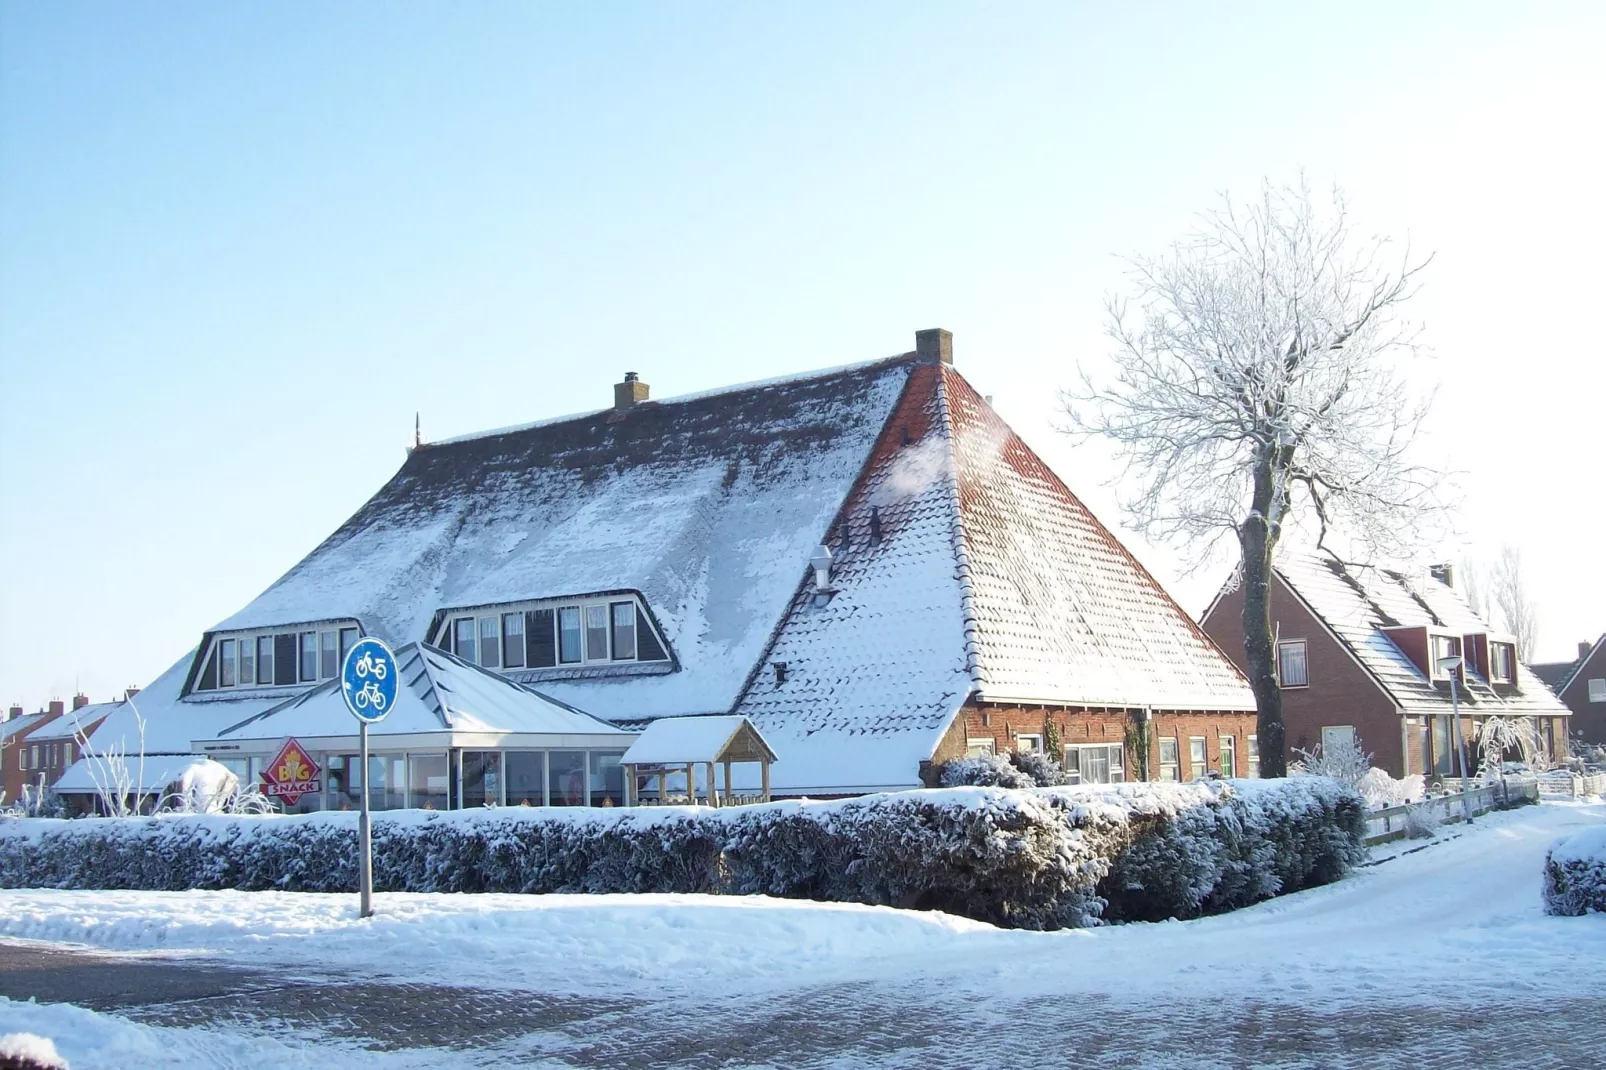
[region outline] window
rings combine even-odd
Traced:
[[[236,651],[238,644],[235,639],[223,639],[219,645],[220,656],[219,673],[219,687],[233,687],[236,683]]]
[[[476,622],[473,617],[457,619],[454,623],[454,653],[465,660],[471,662],[476,662],[477,640]]]
[[[339,674],[339,663],[337,639],[337,634],[334,630],[320,631],[320,676],[325,679],[331,679]]]
[[[464,808],[470,808],[502,804],[501,775],[502,753],[495,751],[462,751],[461,756],[461,803]]]
[[[273,636],[274,646],[274,685],[294,685],[297,681],[297,638],[295,633],[284,633]]]
[[[499,619],[495,616],[479,618],[479,663],[485,667],[496,668],[501,667],[499,632]]]
[[[548,752],[550,774],[550,806],[585,806],[587,798],[587,770],[586,751],[559,751],[555,750]]]
[[[600,807],[620,806],[624,804],[624,770],[620,762],[624,752],[590,752],[589,757],[589,805]]]
[[[1119,744],[1101,744],[1097,745],[1075,745],[1065,747],[1065,758],[1064,767],[1073,784],[1103,784],[1124,782],[1123,746]]]
[[[558,628],[558,661],[565,664],[577,663],[582,661],[580,611],[579,607],[564,607],[557,610]]]
[[[1041,735],[1029,734],[1016,736],[1016,751],[1023,753],[1037,753],[1043,751],[1043,739]]]
[[[250,686],[256,682],[255,653],[257,642],[255,638],[246,637],[239,640],[239,666],[238,679],[240,686]]]
[[[1433,634],[1430,638],[1431,662],[1430,667],[1430,678],[1441,680],[1449,679],[1449,675],[1440,669],[1439,664],[1441,660],[1455,656],[1459,653],[1457,642],[1451,637]]]
[[[1256,735],[1248,735],[1247,740],[1247,775],[1251,778],[1260,778],[1260,760],[1258,746],[1258,739]]]
[[[546,806],[546,752],[521,752],[511,751],[504,754],[505,767],[506,799],[508,806]]]
[[[300,682],[315,682],[318,678],[318,661],[317,632],[308,632],[300,633]]]
[[[274,680],[274,639],[270,636],[261,636],[256,639],[257,653],[257,670],[256,683],[261,684],[272,684]]]
[[[971,758],[995,755],[996,751],[996,744],[993,738],[967,738],[966,757]]]
[[[1280,686],[1285,688],[1308,687],[1308,676],[1307,642],[1303,640],[1293,640],[1278,643],[1278,665]]]
[[[1159,739],[1160,761],[1160,780],[1174,782],[1180,780],[1179,747],[1177,739],[1173,737]]]
[[[1334,751],[1346,750],[1354,746],[1355,738],[1355,732],[1353,726],[1323,726],[1321,730],[1321,738],[1323,755],[1331,755]]]
[[[524,614],[520,612],[502,614],[502,629],[503,661],[506,668],[522,668],[526,662],[526,648],[524,630]]]
[[[608,612],[606,607],[601,605],[584,606],[586,635],[586,660],[608,660]]]
[[[355,627],[341,627],[338,633],[338,658],[339,664],[343,666],[348,652],[357,643],[359,636],[359,629]]]
[[[447,753],[419,753],[407,755],[408,773],[408,806],[415,809],[427,809],[444,810],[449,808],[449,766]]]
[[[1204,737],[1189,737],[1190,766],[1190,780],[1203,780],[1206,775],[1206,741]]]
[[[1606,703],[1606,679],[1593,678],[1588,680],[1588,697],[1590,703]]]
[[[1514,649],[1511,644],[1503,643],[1492,643],[1490,647],[1491,666],[1490,671],[1491,681],[1509,683],[1514,680]]]
[[[1233,735],[1219,735],[1219,761],[1221,774],[1225,777],[1231,778],[1236,776],[1236,741]]]
[[[555,612],[551,609],[540,609],[527,612],[526,617],[528,652],[527,662],[530,668],[550,667],[556,665],[555,636]]]
[[[634,660],[637,655],[635,635],[636,631],[636,619],[635,604],[631,602],[616,602],[610,604],[612,635],[612,660]]]

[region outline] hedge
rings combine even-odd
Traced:
[[[1594,912],[1606,913],[1606,824],[1559,838],[1548,850],[1544,867],[1543,898],[1547,914],[1566,916],[1579,916]]]
[[[1319,777],[1288,780],[1018,790],[974,787],[891,793],[830,802],[792,801],[721,810],[687,807],[599,809],[510,808],[379,813],[374,818],[375,886],[381,891],[546,893],[671,892],[754,894],[941,910],[1010,927],[1049,929],[1117,921],[1194,917],[1340,878],[1363,855],[1364,803],[1353,791]],[[342,812],[294,816],[177,816],[0,820],[0,887],[169,890],[220,889],[348,892],[355,889],[356,814]]]

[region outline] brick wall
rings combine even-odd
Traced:
[[[1402,742],[1402,719],[1390,698],[1291,593],[1279,578],[1273,577],[1270,599],[1274,628],[1282,641],[1304,639],[1307,643],[1308,687],[1283,690],[1284,721],[1290,761],[1295,748],[1309,749],[1320,743],[1322,726],[1352,725],[1364,748],[1373,754],[1373,764],[1396,777],[1405,776],[1407,755]],[[1243,594],[1241,590],[1222,597],[1203,622],[1204,629],[1240,668],[1246,668],[1242,622]],[[1422,772],[1419,742],[1414,744],[1409,772]],[[1407,735],[1420,734],[1418,728]]]
[[[1128,727],[1136,722],[1125,710],[1074,707],[1014,706],[973,703],[963,709],[937,749],[932,766],[963,756],[972,740],[991,740],[1000,755],[1019,749],[1019,735],[1046,737],[1050,721],[1059,732],[1061,746],[1103,743],[1128,745]],[[1208,770],[1221,770],[1221,736],[1232,735],[1235,745],[1234,775],[1243,776],[1248,774],[1248,738],[1256,732],[1254,713],[1157,711],[1152,715],[1148,736],[1148,779],[1160,778],[1159,738],[1178,737],[1181,779],[1189,779],[1189,738],[1205,738]],[[1127,780],[1140,780],[1141,764],[1129,748],[1123,755]]]
[[[1580,668],[1560,697],[1574,714],[1567,726],[1571,735],[1580,736],[1585,742],[1606,745],[1606,703],[1592,703],[1589,698],[1588,682],[1590,678],[1606,678],[1606,644],[1599,644]]]

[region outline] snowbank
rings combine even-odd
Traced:
[[[724,810],[689,807],[586,809],[517,808],[384,813],[374,820],[375,886],[384,891],[434,892],[751,894],[939,910],[1012,928],[1053,929],[1097,922],[1198,916],[1336,879],[1360,858],[1365,805],[1356,793],[1320,777],[1292,780],[1016,790],[971,787],[874,795],[832,802],[792,801]],[[172,890],[219,889],[339,892],[355,889],[356,815],[348,812],[289,817],[208,815],[110,819],[0,821],[0,887]]]
[[[67,1070],[67,1064],[60,1056],[54,1044],[50,1039],[29,1033],[12,1033],[0,1036],[0,1066],[10,1070]]]
[[[1543,895],[1547,914],[1575,916],[1593,912],[1606,913],[1606,824],[1558,838],[1548,851],[1545,863]]]

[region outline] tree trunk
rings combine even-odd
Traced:
[[[1261,777],[1286,777],[1287,759],[1281,693],[1276,674],[1276,653],[1270,606],[1270,582],[1277,535],[1266,519],[1273,511],[1274,494],[1270,463],[1257,464],[1253,512],[1239,529],[1244,597],[1242,619],[1247,675],[1257,703],[1257,742]]]

